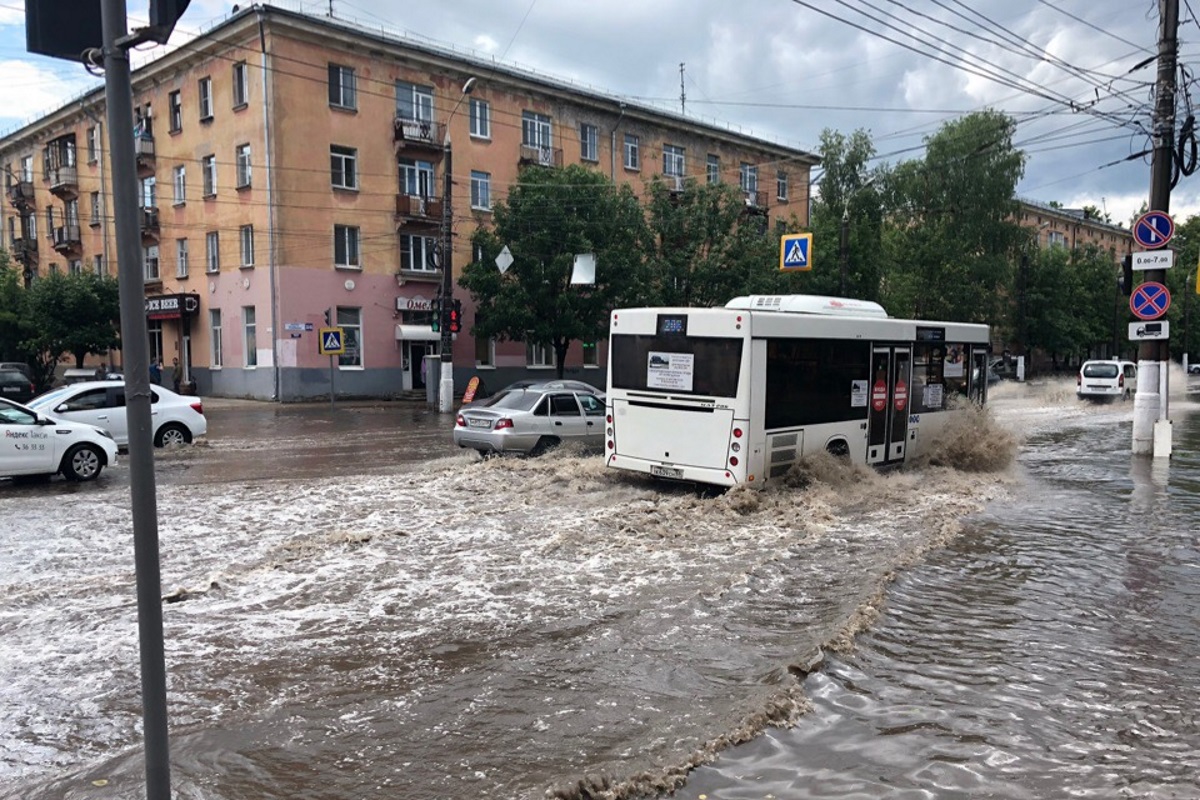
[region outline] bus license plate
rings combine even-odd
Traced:
[[[655,465],[651,465],[650,469],[650,473],[655,476],[668,478],[679,479],[683,478],[683,470],[679,468],[666,467]]]

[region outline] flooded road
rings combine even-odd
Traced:
[[[211,407],[209,443],[159,458],[163,590],[182,600],[165,606],[174,785],[180,800],[649,796],[676,786],[680,797],[1196,797],[1198,626],[1196,513],[1200,432],[1194,407],[1175,401],[1177,453],[1166,472],[1129,457],[1130,407],[1081,407],[1068,390],[1017,387],[994,403],[998,425],[1026,437],[1017,466],[994,473],[929,467],[882,475],[819,464],[794,487],[709,497],[607,473],[593,454],[555,453],[545,459],[480,459],[451,447],[445,419],[415,407],[344,409],[325,421],[316,408]],[[136,634],[126,468],[120,466],[95,485],[1,486],[0,611],[0,799],[142,797]],[[979,445],[1003,447],[1004,430],[984,430]]]

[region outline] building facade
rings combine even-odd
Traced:
[[[1130,230],[1089,215],[1084,209],[1070,209],[1052,206],[1029,200],[1020,200],[1019,224],[1035,232],[1039,247],[1063,247],[1073,250],[1091,245],[1111,254],[1115,262],[1119,264],[1125,255],[1133,252],[1134,241]]]
[[[813,155],[445,49],[326,18],[255,5],[236,13],[211,31],[133,73],[144,287],[152,357],[179,361],[202,394],[290,401],[330,396],[384,397],[424,389],[425,357],[439,353],[440,334],[432,329],[432,305],[442,286],[441,258],[447,149],[452,148],[453,267],[470,262],[470,233],[490,221],[491,209],[528,163],[554,170],[572,162],[587,165],[642,194],[659,175],[681,187],[685,179],[732,182],[743,190],[749,213],[807,221]],[[5,242],[30,282],[54,269],[117,273],[104,93],[98,90],[0,139],[0,164],[6,169]],[[456,392],[478,373],[490,388],[555,369],[552,352],[528,343],[471,340],[471,297],[456,287],[465,319],[452,347]],[[573,375],[602,386],[604,348],[575,344],[564,365]],[[318,352],[318,331],[329,324],[344,328],[346,352],[333,363]]]

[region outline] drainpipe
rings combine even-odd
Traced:
[[[81,102],[80,106],[85,115],[95,123],[97,132],[97,142],[98,152],[96,153],[99,172],[101,213],[102,249],[102,259],[106,272],[111,262],[109,257],[110,247],[110,234],[106,211],[108,205],[106,184],[103,139],[107,132],[101,120],[92,109],[88,107]],[[110,370],[115,370],[116,366],[113,359],[112,351],[110,348],[108,356]],[[78,149],[75,161],[78,163]]]
[[[620,114],[610,134],[610,177],[615,185],[616,147],[616,138],[618,129],[625,114],[625,103],[621,102],[619,105],[620,109]]]
[[[268,58],[265,37],[264,8],[260,5],[256,5],[260,40],[260,63],[263,79],[263,99],[264,145],[268,222],[268,262],[270,289],[271,338],[273,358],[273,401],[282,402],[279,350],[279,298],[275,227],[275,208],[273,200],[274,192],[273,184],[274,176],[271,145],[272,139],[270,119],[270,88],[274,82],[268,69]]]

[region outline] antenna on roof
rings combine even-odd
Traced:
[[[680,89],[681,111],[681,115],[686,115],[686,94],[684,84],[684,79],[685,63],[681,61],[679,65],[680,69]]]

